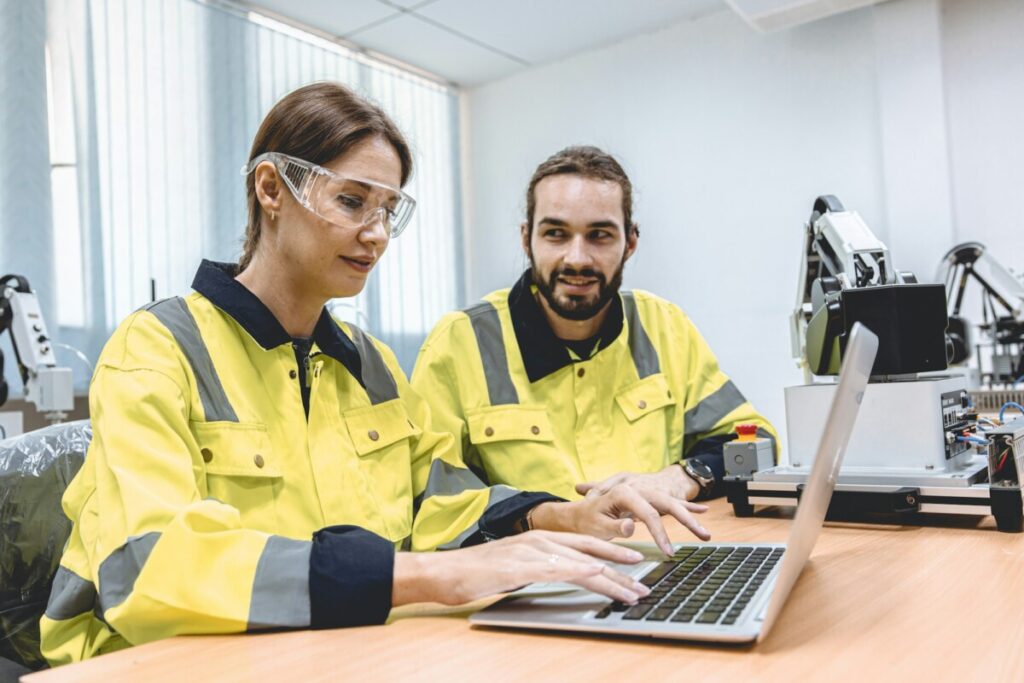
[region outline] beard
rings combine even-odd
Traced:
[[[619,291],[622,281],[625,256],[618,266],[610,281],[602,273],[590,268],[578,270],[570,268],[562,268],[554,270],[546,281],[540,273],[530,252],[531,279],[552,310],[559,316],[565,319],[578,321],[587,320],[598,314]],[[572,295],[568,295],[560,298],[555,295],[558,277],[580,277],[593,278],[598,281],[598,293],[591,297]]]

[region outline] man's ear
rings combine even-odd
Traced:
[[[282,201],[282,193],[283,189],[280,177],[274,164],[268,161],[264,161],[258,165],[254,172],[255,174],[254,182],[256,195],[262,210],[266,214],[273,216],[280,212]]]
[[[531,252],[530,243],[531,232],[527,222],[523,222],[520,227],[521,233],[521,245],[525,254],[529,256]]]
[[[624,261],[629,259],[635,252],[638,246],[639,232],[639,227],[635,222],[630,228],[627,237],[627,242],[624,257]]]

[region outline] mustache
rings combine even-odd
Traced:
[[[571,268],[563,267],[553,271],[549,279],[549,285],[554,288],[557,278],[565,276],[568,277],[585,277],[597,279],[602,287],[606,285],[606,277],[601,273],[591,268],[584,268],[579,270]]]

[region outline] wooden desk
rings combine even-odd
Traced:
[[[1024,535],[997,533],[992,519],[933,518],[918,526],[881,526],[862,523],[826,523],[813,556],[768,640],[753,647],[714,646],[569,634],[528,633],[471,628],[464,617],[471,611],[422,606],[397,610],[389,626],[240,636],[179,637],[103,656],[90,661],[25,677],[26,683],[55,683],[61,681],[250,681],[289,680],[544,681],[716,681],[1024,681]],[[785,541],[791,521],[787,513],[777,509],[753,519],[736,519],[725,501],[715,501],[704,522],[718,541]],[[677,541],[688,538],[679,525],[670,530]]]

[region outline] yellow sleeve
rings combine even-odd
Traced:
[[[683,458],[695,455],[694,449],[701,442],[709,438],[734,434],[737,424],[753,424],[758,426],[758,435],[771,439],[776,462],[779,454],[778,435],[774,428],[752,405],[733,382],[720,368],[716,357],[692,321],[676,308],[681,319],[682,329],[681,348],[686,349],[688,373],[683,411]]]
[[[532,507],[540,500],[533,494],[524,494],[517,489],[503,485],[490,485],[481,467],[474,465],[469,447],[468,428],[463,412],[459,386],[451,367],[453,355],[459,351],[451,343],[437,344],[442,333],[450,343],[449,326],[443,321],[428,338],[420,352],[412,376],[412,389],[421,407],[424,423],[429,422],[432,429],[445,435],[448,439],[443,448],[436,448],[431,455],[422,490],[417,497],[417,507],[413,533],[413,548],[418,550],[454,548],[507,534],[507,522],[519,513],[518,505]]]

